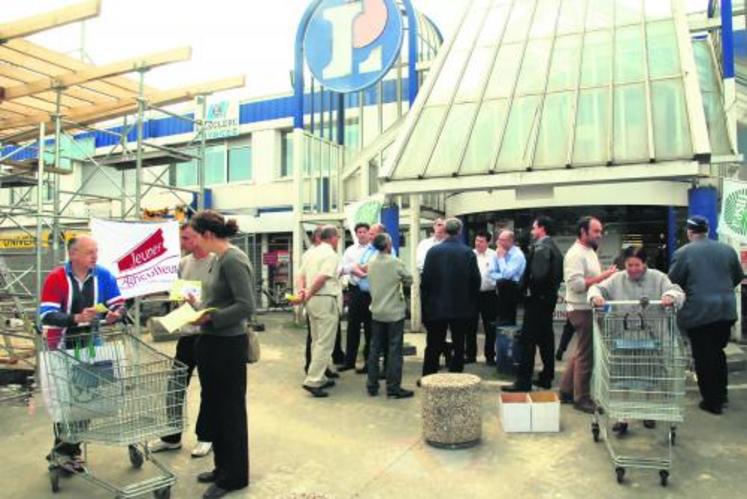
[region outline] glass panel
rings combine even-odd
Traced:
[[[689,158],[693,157],[693,151],[683,84],[680,79],[667,80],[652,82],[651,86],[655,145],[655,155],[657,159]]]
[[[521,55],[523,48],[523,44],[508,44],[500,47],[491,75],[485,97],[486,99],[493,98],[509,97],[512,93],[516,80],[517,74],[521,60]]]
[[[226,183],[225,152],[225,145],[206,148],[205,153],[205,185],[211,185]]]
[[[552,43],[552,39],[541,39],[529,41],[523,60],[522,68],[517,87],[517,94],[520,95],[540,93],[544,91],[547,78],[548,65]]]
[[[649,160],[648,141],[648,130],[645,89],[644,83],[616,87],[614,93],[614,144],[613,161],[618,163],[623,162],[645,161]]]
[[[477,101],[485,85],[485,81],[488,77],[490,72],[490,66],[493,62],[494,54],[496,50],[494,47],[483,47],[475,50],[466,69],[459,88],[456,99],[457,102],[464,102]]]
[[[497,166],[501,170],[521,170],[527,166],[527,157],[530,139],[533,135],[532,131],[537,127],[540,96],[528,96],[515,99],[510,114],[506,128]]]
[[[647,21],[648,20],[668,18],[673,17],[672,10],[671,0],[654,0],[656,1],[647,0],[645,3],[645,12]]]
[[[462,153],[470,132],[474,116],[477,110],[477,103],[455,105],[450,112],[445,125],[435,149],[427,170],[427,177],[437,177],[450,176],[457,172]]]
[[[175,185],[179,187],[195,186],[199,183],[197,165],[197,160],[191,160],[191,161],[179,163],[175,165]],[[198,152],[192,149],[188,149],[186,152],[190,154],[195,154]]]
[[[581,59],[581,35],[570,35],[556,38],[552,64],[548,79],[548,92],[566,89],[575,89],[577,85],[579,73],[579,67]]]
[[[646,28],[647,34],[647,43],[650,77],[655,78],[670,76],[676,76],[681,74],[680,60],[678,51],[677,38],[674,25],[672,21],[660,21],[662,22],[648,23]]]
[[[558,15],[558,11],[560,4],[560,0],[539,0],[539,1],[530,33],[530,38],[542,38],[552,36],[555,32],[555,28]]]
[[[601,29],[610,28],[612,24],[613,14],[613,7],[615,2],[608,0],[607,1],[591,0],[586,19],[586,30],[591,31]]]
[[[642,34],[642,29],[640,25],[633,25],[616,30],[615,45],[615,83],[627,83],[645,80],[644,42]]]
[[[452,50],[449,55],[440,73],[428,100],[429,105],[449,104],[455,90],[459,84],[463,69],[470,53],[470,51],[463,50],[457,51]]]
[[[500,142],[500,135],[508,114],[508,99],[502,99],[484,102],[478,114],[460,171],[460,175],[487,173],[492,167]]]
[[[489,11],[484,25],[478,41],[478,46],[495,46],[500,42],[509,12],[509,5],[500,5],[493,8]]]
[[[721,93],[717,78],[719,77],[714,66],[708,40],[693,41],[693,49],[699,77],[699,83],[702,95],[708,130],[713,155],[727,155],[732,153],[726,126],[726,120]]]
[[[573,165],[595,163],[599,164],[607,162],[607,146],[609,122],[609,92],[607,88],[583,90],[579,93],[573,156]]]
[[[570,129],[570,117],[574,95],[573,91],[546,95],[542,116],[542,121],[533,165],[537,167],[550,166],[565,166],[567,161],[568,141],[568,136]]]
[[[643,0],[616,0],[615,5],[615,25],[617,26],[640,23],[642,21],[643,13]]]
[[[612,53],[611,55],[612,43],[611,31],[598,31],[585,34],[584,50],[582,66],[581,87],[589,87],[606,85],[610,83]]]
[[[423,173],[426,162],[430,157],[432,149],[438,137],[441,125],[445,117],[447,110],[446,106],[433,107],[425,108],[421,114],[399,162],[399,166],[394,173],[394,178],[417,178]]]
[[[229,150],[229,170],[228,174],[229,182],[246,181],[252,179],[252,152],[251,147],[243,147],[239,148],[234,148]]]
[[[280,177],[288,177],[293,175],[293,146],[292,141],[293,137],[292,132],[282,132],[281,146],[282,152]]]
[[[518,0],[514,2],[514,6],[509,19],[504,37],[504,42],[512,42],[525,40],[527,36],[529,28],[535,8],[535,0]]]
[[[578,33],[583,31],[586,8],[586,0],[565,0],[562,5],[561,8],[557,31],[559,34]]]
[[[471,49],[477,36],[480,31],[486,16],[487,11],[486,7],[476,7],[474,6],[469,9],[470,11],[460,29],[458,32],[457,37],[452,47],[452,51],[457,50],[467,50]]]

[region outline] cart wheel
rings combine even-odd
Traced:
[[[619,467],[615,469],[618,484],[622,484],[624,480],[625,474],[625,468]]]
[[[671,429],[669,435],[669,437],[670,445],[674,447],[676,444],[676,431],[675,429]]]
[[[600,428],[598,423],[592,423],[592,433],[594,442],[599,442],[600,440]]]
[[[169,499],[170,497],[170,493],[171,489],[170,487],[166,487],[153,492],[155,499]]]
[[[58,493],[60,490],[60,472],[57,468],[53,470],[50,470],[49,477],[50,481],[51,489],[53,493]]]
[[[669,471],[665,470],[661,470],[660,473],[660,482],[662,487],[666,487],[668,485]]]
[[[136,446],[132,445],[128,447],[130,461],[133,467],[137,469],[141,468],[144,462],[144,457],[142,453]]]

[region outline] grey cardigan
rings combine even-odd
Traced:
[[[664,294],[672,297],[677,307],[681,307],[685,301],[685,295],[680,286],[672,283],[667,275],[655,269],[647,269],[639,280],[631,280],[626,271],[617,272],[602,282],[591,287],[587,293],[590,301],[595,297],[602,296],[606,301],[625,300],[639,300],[644,297],[652,301],[659,301]]]
[[[401,261],[389,254],[378,253],[369,263],[368,272],[370,286],[371,302],[370,308],[373,320],[380,322],[396,322],[405,319],[406,304],[402,290],[402,285],[410,285],[412,281],[412,276],[406,269]]]
[[[728,245],[707,239],[692,241],[675,252],[670,269],[669,276],[673,282],[680,285],[686,291],[687,299],[685,304],[678,314],[678,323],[680,328],[686,330],[716,322],[737,320],[737,316],[735,288],[745,277],[736,251]]]
[[[246,322],[255,311],[254,284],[253,271],[250,262],[245,254],[237,248],[232,246],[221,256],[216,257],[210,270],[206,288],[205,308],[218,308],[211,315],[211,321],[201,326],[201,333],[210,335],[231,337],[246,334]]]

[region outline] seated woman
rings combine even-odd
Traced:
[[[589,288],[588,297],[594,307],[603,307],[607,301],[637,301],[645,297],[653,300],[660,299],[663,306],[668,307],[674,306],[681,307],[685,300],[685,295],[682,289],[677,285],[672,283],[665,272],[647,268],[647,257],[643,248],[639,246],[630,246],[623,251],[622,257],[625,269],[614,274],[603,282]],[[628,425],[627,421],[618,421],[613,427],[613,431],[617,432],[619,437],[627,433]],[[644,421],[644,427],[655,428],[655,421]]]

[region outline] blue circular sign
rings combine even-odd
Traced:
[[[386,75],[398,58],[404,37],[404,25],[402,17],[395,0],[323,0],[313,14],[306,30],[304,42],[304,51],[309,68],[316,79],[326,88],[341,93],[349,93],[359,91],[369,87],[376,83]]]

